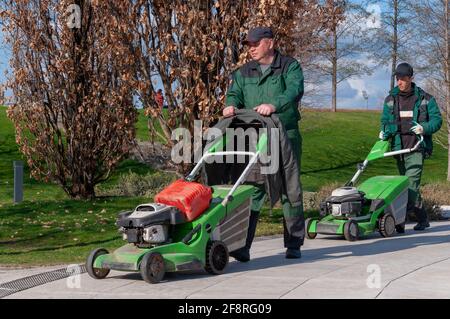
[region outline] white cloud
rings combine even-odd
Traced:
[[[370,13],[370,17],[368,18],[366,22],[366,26],[368,29],[373,28],[380,28],[381,26],[381,16],[382,12],[381,7],[379,4],[369,4],[366,10]]]
[[[366,108],[366,101],[363,96],[364,89],[369,96],[368,105],[370,109],[381,109],[384,99],[388,94],[390,83],[390,73],[386,67],[377,67],[372,75],[365,75],[348,79],[338,85],[337,98],[337,107],[342,109],[345,108]],[[325,81],[322,83],[312,85],[310,84],[306,86],[306,93],[304,99],[313,105],[321,106],[327,109],[331,104],[331,81]],[[370,60],[367,56],[363,55],[356,59],[355,62],[362,63],[370,67],[375,67],[374,61]],[[313,88],[320,96],[313,96],[307,93]],[[305,73],[305,78],[309,75]]]
[[[384,99],[388,94],[389,87],[390,83],[390,77],[389,73],[383,68],[378,68],[373,74],[369,76],[365,76],[358,78],[351,78],[346,81],[349,88],[358,92],[354,97],[340,102],[343,107],[358,107],[365,106],[365,100],[363,97],[363,91],[366,91],[369,97],[369,108],[381,108]]]
[[[366,12],[370,14],[367,18],[362,16],[362,12],[355,12],[349,11],[351,12],[346,13],[346,17],[347,21],[353,21],[359,29],[363,32],[370,29],[379,28],[382,26],[382,10],[380,4],[369,4],[365,9]]]

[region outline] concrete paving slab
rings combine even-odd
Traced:
[[[450,257],[448,257],[434,262],[434,263],[410,272],[390,282],[388,287],[383,290],[378,297],[383,299],[390,298],[411,298],[418,299],[441,298],[450,298]]]
[[[407,233],[390,238],[382,238],[376,233],[357,242],[348,242],[337,236],[319,236],[314,240],[306,240],[302,250],[302,260],[288,260],[284,258],[283,238],[279,237],[266,238],[255,241],[251,254],[252,260],[248,263],[239,263],[231,258],[225,274],[218,276],[212,276],[204,272],[174,274],[160,284],[154,285],[145,283],[138,273],[131,273],[112,271],[106,279],[96,281],[83,273],[79,278],[79,287],[72,287],[74,278],[59,280],[10,295],[5,298],[60,298],[75,299],[80,298],[93,299],[142,298],[146,299],[161,298],[190,298],[265,299],[348,298],[450,298],[450,221],[432,222],[432,227],[424,232],[416,232],[412,230],[413,224],[407,224]],[[61,266],[28,270],[0,269],[0,283],[37,273],[61,268]]]

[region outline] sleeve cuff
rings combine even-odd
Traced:
[[[431,135],[432,133],[430,132],[429,123],[424,123],[422,124],[421,124],[423,128],[424,134],[425,135]]]

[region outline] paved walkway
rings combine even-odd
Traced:
[[[79,279],[79,288],[69,288],[77,285],[73,278],[59,280],[11,295],[5,298],[229,298],[233,299],[248,298],[421,298],[450,298],[450,221],[432,223],[432,228],[424,232],[416,232],[412,230],[413,224],[407,225],[407,233],[386,239],[377,234],[357,242],[351,243],[337,237],[320,235],[314,240],[307,240],[303,248],[303,258],[299,260],[288,260],[284,258],[284,250],[282,246],[282,238],[261,239],[255,242],[252,252],[252,260],[248,263],[239,263],[231,258],[226,273],[220,276],[214,276],[204,273],[175,274],[160,284],[154,285],[145,283],[138,273],[125,273],[114,271],[104,280],[94,280],[84,273]],[[0,270],[0,284],[8,281],[61,267],[53,267],[28,270]]]

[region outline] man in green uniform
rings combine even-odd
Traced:
[[[424,159],[430,157],[433,149],[432,140],[432,135],[440,129],[442,124],[442,117],[438,106],[434,97],[424,91],[413,82],[413,69],[408,63],[402,63],[396,68],[395,75],[399,85],[393,89],[385,100],[384,107],[381,119],[381,126],[380,139],[391,140],[391,146],[393,151],[411,148],[417,143],[418,139],[416,135],[423,135],[424,139],[423,145],[418,151],[408,154],[397,156],[397,165],[400,174],[409,177],[408,204],[408,212],[414,211],[418,222],[413,230],[419,231],[424,230],[430,226],[426,212],[423,207],[421,196],[419,190],[423,169]]]
[[[257,27],[250,30],[245,43],[248,47],[252,60],[234,72],[231,86],[226,95],[226,106],[222,113],[226,117],[233,116],[236,109],[252,109],[264,116],[269,116],[274,113],[278,116],[285,128],[292,147],[297,157],[300,173],[302,139],[299,130],[298,123],[300,116],[298,109],[298,105],[303,95],[304,89],[304,81],[302,69],[298,61],[290,57],[281,55],[274,47],[273,31],[267,27]],[[305,231],[303,209],[302,205],[296,207],[292,206],[286,196],[282,196],[281,200],[284,214],[284,226],[286,254],[286,258],[301,258],[300,248],[303,243]],[[250,261],[249,251],[255,234],[257,221],[262,207],[266,198],[266,192],[263,185],[254,193],[246,246],[230,255],[241,262]]]

